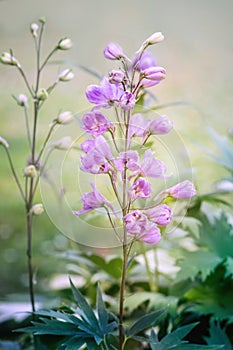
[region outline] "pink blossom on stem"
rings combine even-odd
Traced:
[[[151,196],[152,190],[151,185],[148,181],[143,178],[139,177],[141,178],[136,179],[133,184],[129,190],[130,197],[133,199],[142,198],[147,198]]]
[[[148,149],[144,154],[143,158],[141,162],[140,171],[141,175],[145,177],[162,178],[166,177],[165,174],[166,170],[167,170],[166,166],[163,162],[158,159],[154,158],[153,152],[152,151]]]
[[[158,243],[161,239],[161,234],[159,228],[152,222],[148,222],[145,228],[144,234],[141,235],[139,239],[143,242],[150,245],[154,245]]]
[[[161,204],[152,208],[144,210],[143,213],[147,215],[150,221],[151,221],[160,226],[165,226],[170,223],[170,222],[172,219],[172,209],[168,206],[165,204]]]
[[[157,134],[159,135],[166,134],[173,128],[173,124],[168,118],[166,115],[163,115],[156,118],[156,119],[150,122],[145,131],[144,136],[146,136],[146,134]]]
[[[120,153],[118,158],[114,161],[114,163],[118,171],[120,171],[122,174],[124,171],[125,166],[128,169],[132,171],[137,171],[139,168],[139,163],[138,165],[139,157],[137,151],[130,150],[130,151]]]
[[[109,207],[114,213],[114,209],[110,202],[97,190],[96,186],[92,183],[91,182],[92,189],[93,187],[93,192],[85,193],[83,194],[81,199],[83,204],[83,209],[77,211],[73,211],[73,214],[80,216],[80,215],[101,207]]]
[[[83,124],[83,129],[87,132],[93,136],[97,136],[107,131],[114,126],[110,123],[108,119],[101,113],[97,111],[95,112],[91,112],[84,115],[82,119],[84,126]]]
[[[123,110],[129,110],[134,108],[135,107],[135,103],[136,103],[134,95],[131,92],[125,91],[122,95],[119,102],[120,105]]]
[[[119,44],[112,42],[110,42],[106,47],[104,50],[104,54],[105,58],[109,59],[110,60],[120,60],[122,58],[127,58],[123,51],[123,50]]]
[[[125,73],[123,71],[119,70],[111,70],[113,71],[109,72],[109,82],[112,84],[118,84],[123,82],[125,77]]]
[[[146,70],[141,71],[141,75],[143,79],[141,81],[140,86],[144,87],[144,88],[153,86],[159,84],[164,78],[165,80],[166,73],[164,68],[156,66],[157,67],[151,67],[144,69]]]
[[[129,138],[133,138],[131,137],[136,136],[140,137],[144,135],[147,129],[150,122],[149,120],[145,120],[142,114],[138,113],[137,114],[133,114],[130,119],[129,130]]]
[[[186,199],[184,198],[189,198],[195,195],[196,195],[196,190],[192,182],[188,180],[184,180],[186,181],[181,182],[170,188],[169,188],[166,190],[164,192],[175,198]]]
[[[145,69],[150,68],[148,67],[153,67],[157,66],[156,60],[155,59],[150,51],[145,51],[143,54],[139,53],[135,58],[131,65],[130,69],[136,69],[140,71],[142,71]]]
[[[105,76],[101,81],[100,85],[89,85],[86,90],[86,96],[89,101],[90,102],[97,105],[95,108],[109,108],[114,105],[118,105],[120,99],[123,93],[122,89],[121,84],[111,84]]]

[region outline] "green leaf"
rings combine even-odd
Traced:
[[[224,345],[223,349],[226,350],[232,350],[232,346],[230,341],[225,331],[226,330],[221,329],[219,322],[215,321],[212,318],[209,331],[209,336],[204,338],[208,345],[216,344],[223,345]]]
[[[93,310],[87,302],[85,298],[83,296],[75,287],[71,279],[70,278],[70,282],[72,290],[75,300],[77,303],[82,312],[82,315],[83,319],[97,331],[99,330],[99,326],[98,321],[93,311]]]
[[[184,342],[181,340],[199,323],[194,323],[192,324],[191,324],[181,327],[178,328],[172,332],[168,334],[160,341],[160,345],[159,350],[165,350],[175,345],[178,345]]]
[[[167,350],[200,350],[224,350],[223,346],[221,345],[207,345],[189,344],[180,344],[174,347],[171,347],[165,350]]]
[[[223,260],[213,252],[201,249],[192,253],[188,251],[184,253],[182,259],[177,265],[182,269],[177,273],[176,282],[178,282],[189,278],[193,281],[197,275],[200,274],[202,280],[205,280],[208,275],[212,272],[219,263]]]
[[[97,294],[96,307],[98,315],[99,323],[101,328],[104,333],[105,335],[106,333],[105,331],[108,324],[108,314],[104,303],[102,297],[101,289],[100,288],[98,284],[97,290]]]
[[[78,349],[86,343],[86,339],[79,339],[81,338],[77,336],[73,336],[75,337],[70,338],[63,342],[62,342],[61,346],[64,347],[61,349],[68,350],[76,350]]]
[[[143,316],[133,323],[129,328],[126,333],[128,338],[129,338],[141,332],[142,331],[147,329],[153,326],[159,322],[161,320],[165,313],[165,311],[163,308],[162,310],[156,311],[153,312]]]
[[[77,335],[82,336],[85,334],[82,332],[78,332],[78,331],[77,327],[73,324],[67,322],[63,322],[56,320],[45,318],[41,318],[39,319],[43,322],[32,322],[33,326],[24,328],[20,328],[15,331],[20,332],[32,333],[36,335],[58,335],[62,336],[69,335]]]
[[[233,277],[232,274],[233,276],[233,258],[231,257],[227,257],[227,258],[224,262],[225,267],[226,269],[225,278],[229,277]]]
[[[118,257],[111,257],[111,259],[107,261],[102,257],[96,255],[92,255],[91,257],[90,255],[90,260],[94,263],[95,263],[98,268],[106,272],[108,275],[113,277],[114,278],[119,279],[121,276],[122,263],[122,259]]]

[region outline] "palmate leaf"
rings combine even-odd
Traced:
[[[135,335],[153,326],[159,322],[164,316],[165,314],[165,310],[163,309],[161,310],[152,312],[148,314],[143,316],[133,323],[128,329],[126,333],[127,338],[131,338]]]
[[[24,332],[31,333],[31,332],[36,335],[56,335],[60,336],[75,335],[79,335],[77,336],[82,337],[86,334],[78,331],[77,326],[71,323],[60,321],[54,319],[44,318],[40,318],[40,322],[32,322],[33,326],[24,328],[17,329],[16,331],[19,332]]]

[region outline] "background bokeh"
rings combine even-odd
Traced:
[[[54,93],[43,110],[39,133],[42,138],[51,120],[61,108],[71,110],[79,114],[89,106],[85,100],[85,86],[98,80],[81,70],[78,65],[89,67],[104,75],[112,65],[104,59],[102,53],[105,46],[111,41],[119,42],[130,57],[138,49],[142,41],[155,31],[162,31],[165,36],[164,42],[151,48],[159,64],[167,69],[167,79],[153,90],[161,104],[182,101],[180,105],[170,107],[163,110],[174,122],[176,130],[182,137],[190,156],[194,172],[194,179],[201,193],[212,189],[215,182],[225,171],[212,164],[200,149],[199,144],[216,150],[208,133],[209,126],[226,135],[232,126],[233,56],[232,26],[233,18],[233,2],[229,0],[189,0],[143,0],[114,1],[100,0],[49,0],[1,0],[0,5],[0,52],[13,49],[14,54],[24,66],[30,79],[34,78],[34,58],[33,43],[29,29],[31,23],[42,17],[46,17],[46,30],[43,48],[44,53],[56,44],[61,37],[66,36],[70,37],[74,44],[72,50],[56,56],[57,60],[66,60],[65,65],[72,66],[76,77],[71,83],[60,86]],[[0,297],[17,292],[26,291],[27,285],[24,224],[24,212],[17,189],[11,176],[4,152],[0,148],[0,280]],[[20,173],[25,165],[24,119],[21,111],[12,98],[12,94],[17,95],[26,92],[21,79],[13,68],[0,65],[0,135],[8,140],[17,169]],[[48,277],[57,272],[65,272],[64,264],[53,256],[54,251],[63,251],[73,244],[51,223],[45,213],[36,221],[36,234],[34,238],[34,248],[35,264],[38,268],[37,272],[41,290],[48,288]],[[42,79],[45,85],[55,77],[58,69],[51,65]]]

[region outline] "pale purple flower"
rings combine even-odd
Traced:
[[[141,74],[143,78],[141,81],[140,86],[145,87],[150,87],[159,84],[164,78],[165,80],[166,73],[164,68],[156,66],[157,67],[151,67],[144,69],[146,70],[141,71]]]
[[[109,160],[113,160],[113,155],[112,155],[110,147],[104,137],[100,135],[101,136],[97,136],[95,140],[88,140],[81,144],[81,148],[87,153],[85,155],[81,155],[81,164],[80,168],[82,171],[91,173],[96,174],[106,173],[113,170],[111,165],[109,164]]]
[[[155,59],[150,51],[145,51],[141,56],[141,53],[136,56],[130,68],[130,69],[134,68],[140,71],[141,71],[147,68],[151,67],[155,67],[157,64]]]
[[[146,215],[143,214],[142,211],[138,210],[134,210],[126,215],[125,217],[124,215],[124,220],[126,227],[127,232],[131,234],[135,234],[138,235],[142,234],[146,225],[148,221]]]
[[[170,223],[170,222],[172,219],[172,209],[168,206],[165,204],[161,204],[152,208],[144,210],[143,213],[147,215],[150,221],[151,221],[160,226],[165,226]]]
[[[84,193],[81,198],[83,205],[83,209],[77,211],[73,211],[73,214],[80,216],[80,215],[101,207],[109,207],[114,213],[114,209],[110,202],[97,190],[96,186],[92,183],[91,184],[93,191],[94,192]]]
[[[146,131],[148,126],[150,122],[149,120],[145,120],[142,114],[138,113],[137,114],[133,114],[130,119],[129,130],[129,138],[133,137],[134,136],[139,136],[139,137],[143,136]]]
[[[89,85],[86,90],[86,96],[89,101],[89,102],[93,103],[97,105],[95,108],[109,108],[114,105],[118,105],[118,104],[123,92],[121,85],[122,84],[111,84],[108,79],[105,77],[101,80],[100,85]]]
[[[119,102],[120,105],[123,110],[129,110],[134,108],[136,102],[135,99],[134,95],[131,92],[125,91],[122,95]]]
[[[118,158],[114,161],[114,163],[118,171],[120,171],[122,174],[124,171],[125,166],[128,170],[135,171],[139,169],[139,163],[138,165],[139,157],[137,151],[130,150],[130,151],[120,153]]]
[[[156,224],[150,221],[148,221],[147,217],[139,210],[134,210],[126,215],[124,218],[125,226],[126,224],[126,229],[129,234],[133,235],[139,240],[145,243],[153,245],[158,243],[160,241],[161,237],[160,231]]]
[[[140,170],[140,174],[145,177],[162,178],[166,177],[165,176],[165,173],[167,169],[165,164],[161,161],[158,159],[154,158],[153,152],[152,151],[148,149],[144,154],[143,158],[141,162]]]
[[[173,128],[173,124],[168,118],[166,115],[163,115],[156,118],[156,119],[150,122],[145,131],[144,135],[145,137],[145,134],[158,134],[163,135],[161,134],[166,134]]]
[[[112,84],[118,84],[123,82],[125,78],[125,75],[123,71],[119,70],[111,70],[113,71],[109,72],[109,82]]]
[[[123,51],[123,50],[119,44],[112,42],[110,42],[106,47],[104,50],[104,54],[105,58],[109,59],[110,60],[120,60],[122,58],[127,58]]]
[[[147,198],[151,196],[152,190],[151,185],[148,181],[143,178],[139,177],[140,178],[136,179],[132,185],[129,190],[130,197],[133,199],[142,198]]]
[[[174,186],[164,191],[166,193],[175,198],[186,199],[184,198],[189,198],[195,195],[196,195],[196,190],[193,183],[191,181],[187,180],[177,184]]]
[[[83,129],[87,132],[93,136],[97,136],[104,133],[114,126],[112,126],[112,125],[106,117],[100,112],[96,111],[97,112],[90,112],[84,115],[82,119],[84,126],[83,124]]]
[[[154,223],[149,221],[146,226],[145,229],[144,234],[141,235],[139,239],[143,242],[150,245],[154,245],[158,243],[161,239],[161,234],[159,229]]]

